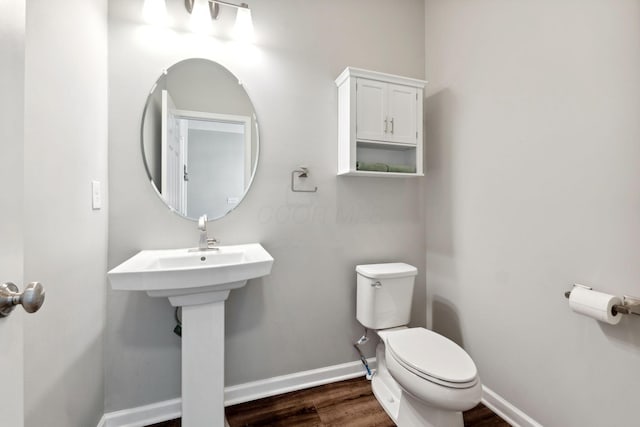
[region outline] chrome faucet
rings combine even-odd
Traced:
[[[218,243],[216,239],[212,238],[208,238],[207,229],[207,221],[208,219],[206,214],[200,217],[198,221],[198,228],[200,231],[200,236],[199,241],[198,250],[202,251],[211,250],[218,250],[215,246]]]

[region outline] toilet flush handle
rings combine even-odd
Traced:
[[[380,281],[376,281],[371,284],[371,286],[377,289],[382,288],[382,285]]]

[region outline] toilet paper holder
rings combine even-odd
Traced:
[[[631,314],[640,315],[640,298],[624,295],[622,300],[622,304],[612,306],[615,313],[626,314]],[[571,291],[566,291],[564,294],[565,298],[569,299]],[[593,288],[587,286],[579,285],[574,286],[581,286],[591,290]]]

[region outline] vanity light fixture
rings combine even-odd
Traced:
[[[209,4],[209,12],[212,19],[217,19],[218,13],[219,13],[219,9],[218,5],[212,2],[208,2]],[[185,0],[185,7],[187,10],[189,14],[193,14],[193,11],[197,0]]]
[[[185,6],[189,3],[190,7],[189,11],[191,15],[189,21],[189,26],[194,33],[205,34],[209,33],[212,29],[211,20],[208,15],[213,16],[213,9],[208,1],[209,0],[185,0]],[[208,7],[209,12],[206,11]]]
[[[202,14],[202,10],[198,10],[198,1],[208,1],[209,13],[211,19],[216,20],[218,17],[220,5],[236,8],[237,10],[236,20],[233,32],[233,37],[241,41],[249,42],[253,41],[253,27],[251,11],[247,3],[236,4],[218,0],[185,0],[185,7],[190,14],[192,14],[192,19],[198,20],[198,26],[201,26]],[[194,16],[198,13],[198,17]]]
[[[251,11],[246,3],[241,3],[241,7],[239,7],[237,11],[236,20],[234,28],[233,33],[234,38],[240,41],[245,42],[254,42],[254,34],[252,18]]]

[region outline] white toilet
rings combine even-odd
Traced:
[[[417,268],[403,263],[357,265],[357,319],[364,326],[375,331],[381,339],[376,350],[377,370],[372,379],[372,390],[378,401],[396,424],[401,427],[463,427],[462,411],[473,408],[481,401],[482,388],[475,364],[468,354],[451,340],[424,328],[408,328],[414,284]]]

